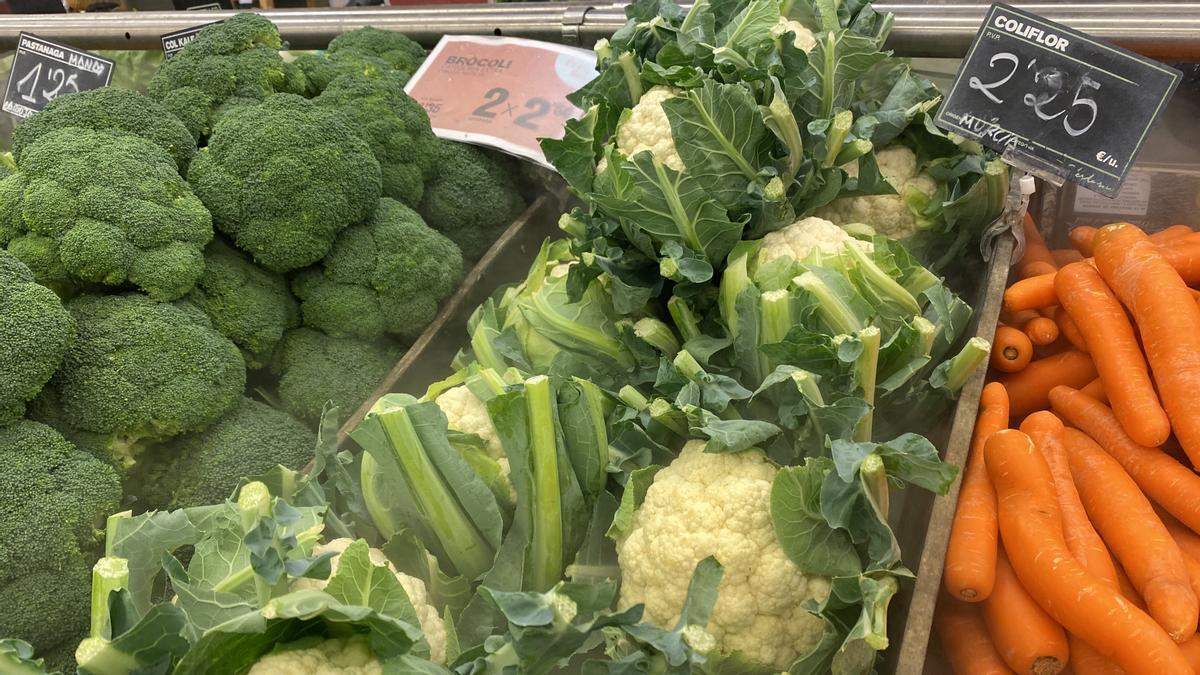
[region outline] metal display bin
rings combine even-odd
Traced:
[[[621,4],[594,5],[582,1],[488,5],[381,8],[275,10],[261,12],[276,23],[291,49],[323,48],[336,34],[366,26],[402,31],[428,46],[445,34],[513,36],[585,46],[610,35],[625,22]],[[467,340],[466,323],[473,310],[499,286],[522,280],[544,237],[557,235],[557,218],[570,199],[562,188],[544,187],[466,276],[460,288],[444,303],[435,319],[398,362],[373,395],[339,430],[340,440],[361,420],[375,398],[391,391],[422,392],[431,383],[450,374],[450,359]],[[955,481],[946,497],[915,489],[895,493],[890,520],[915,580],[904,584],[890,606],[889,645],[880,672],[912,675],[947,672],[930,634],[960,481]],[[1200,62],[1200,5],[1190,2],[1018,2],[1024,9],[1157,59],[1172,62]],[[87,49],[159,49],[161,34],[232,16],[235,12],[173,12],[0,16],[0,49],[13,49],[22,30]],[[888,46],[905,57],[958,58],[966,51],[989,4],[984,2],[960,3],[878,2],[875,8],[896,15]],[[980,271],[975,290],[964,295],[975,311],[966,335],[992,338],[1016,242],[1006,235],[998,240],[988,265]],[[953,411],[923,432],[942,450],[944,460],[961,468],[965,464],[985,374],[981,369],[965,386]],[[1043,185],[1034,211],[1056,243],[1062,242],[1065,201],[1075,200],[1073,188],[1058,191]],[[1193,160],[1190,168],[1180,169],[1176,161],[1166,173],[1188,177],[1200,186],[1200,162]],[[1192,211],[1200,212],[1200,193]]]

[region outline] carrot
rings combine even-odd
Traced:
[[[1071,554],[1089,572],[1113,588],[1118,588],[1115,566],[1105,544],[1089,519],[1073,479],[1065,447],[1065,432],[1082,433],[1075,430],[1065,430],[1062,421],[1051,412],[1041,411],[1030,415],[1021,423],[1020,430],[1028,435],[1046,460],[1052,475],[1063,523],[1064,537]]]
[[[1023,228],[1025,239],[1025,248],[1022,256],[1017,266],[1018,275],[1022,278],[1028,277],[1057,269],[1050,251],[1030,214],[1026,212],[1023,222]]]
[[[1013,373],[1021,371],[1029,364],[1033,354],[1033,346],[1029,338],[1024,332],[1009,326],[999,325],[996,330],[990,356],[990,365],[1000,372]]]
[[[1027,277],[1015,282],[1005,290],[1003,298],[1003,307],[1010,312],[1017,312],[1029,309],[1039,309],[1059,304],[1055,292],[1054,279],[1057,271],[1052,271],[1048,273]]]
[[[1003,384],[1008,392],[1010,401],[1010,411],[1013,418],[1019,419],[1035,411],[1047,409],[1049,404],[1049,391],[1057,386],[1064,385],[1074,387],[1082,387],[1096,377],[1096,369],[1090,357],[1078,351],[1070,350],[1056,355],[1034,361],[1020,372],[1001,377],[999,381]]]
[[[1023,330],[1033,344],[1037,346],[1047,346],[1055,342],[1060,337],[1060,329],[1056,322],[1051,319],[1044,317],[1037,317],[1026,323]]]
[[[1176,644],[1152,619],[1085,569],[1069,552],[1062,530],[1062,520],[1049,467],[1028,436],[1018,431],[1003,430],[992,435],[985,444],[985,461],[998,497],[998,515],[1002,539],[1014,569],[1024,588],[1056,621],[1122,667],[1128,675],[1173,675],[1193,672]]]
[[[1072,634],[1068,634],[1068,641],[1070,652],[1070,672],[1074,675],[1124,675],[1124,670],[1112,661],[1078,637]]]
[[[1133,327],[1120,303],[1094,268],[1086,263],[1076,263],[1063,268],[1056,277],[1055,286],[1063,306],[1083,335],[1116,415],[1130,436],[1141,445],[1160,446],[1171,433],[1170,423],[1159,401]]]
[[[1191,235],[1169,246],[1158,248],[1159,252],[1163,257],[1188,285],[1200,284],[1200,239],[1195,235]]]
[[[1006,664],[1018,674],[1047,675],[1062,672],[1069,659],[1069,647],[1064,629],[1052,619],[1027,592],[1018,579],[1006,557],[1001,552],[997,557],[995,586],[991,595],[981,606],[984,620],[997,651]]]
[[[934,628],[937,634],[944,654],[954,675],[1011,675],[1011,671],[997,652],[978,607],[957,600],[943,593],[939,600],[934,617]]]
[[[1119,588],[1123,597],[1134,604],[1137,608],[1143,612],[1148,612],[1145,603],[1123,569],[1117,566],[1117,572]]]
[[[984,387],[980,399],[980,405],[948,544],[943,575],[945,588],[955,598],[968,602],[981,602],[991,594],[995,578],[995,565],[998,535],[995,497],[984,462],[984,443],[991,433],[1007,427],[1009,416],[1007,392],[1001,384],[992,381]]]
[[[1030,320],[1043,316],[1034,310],[1025,310],[1018,312],[1009,312],[1002,309],[1000,316],[1000,322],[1009,326],[1023,328]]]
[[[1077,391],[1102,403],[1108,404],[1107,393],[1100,378],[1097,378]]]
[[[1180,548],[1184,555],[1200,562],[1200,536],[1186,527],[1176,519],[1168,515],[1164,517],[1160,514],[1164,523],[1172,537]]]
[[[1049,313],[1050,317],[1054,319],[1059,326],[1061,335],[1066,338],[1073,348],[1085,354],[1089,352],[1085,339],[1074,321],[1066,311],[1061,307],[1052,307]]]
[[[1117,461],[1107,454],[1084,433],[1064,435],[1070,469],[1086,512],[1146,602],[1150,615],[1178,642],[1195,633],[1200,612],[1200,602],[1191,587],[1191,582],[1183,555],[1143,494]]]
[[[1200,634],[1189,638],[1179,645],[1180,649],[1195,671],[1200,672]]]
[[[1080,252],[1072,248],[1065,249],[1051,249],[1052,258],[1056,266],[1060,268],[1071,263],[1083,261],[1084,257]]]
[[[1195,395],[1200,388],[1200,309],[1180,276],[1141,231],[1132,225],[1122,224],[1103,228],[1096,237],[1096,259],[1101,275],[1125,305],[1131,309],[1142,339],[1142,344],[1174,433],[1194,465],[1200,465],[1200,396]]]
[[[1193,530],[1200,531],[1200,476],[1187,467],[1160,450],[1139,445],[1128,436],[1111,410],[1101,403],[1069,387],[1059,387],[1051,391],[1050,398],[1054,410],[1060,417],[1098,442],[1128,473],[1146,495]]]
[[[1153,242],[1161,245],[1169,242],[1176,241],[1186,236],[1194,234],[1194,230],[1190,226],[1182,224],[1175,224],[1157,232],[1148,234],[1148,238]]]
[[[1089,257],[1093,255],[1094,239],[1098,229],[1090,226],[1077,226],[1068,233],[1068,238],[1072,246],[1080,253],[1084,256]]]

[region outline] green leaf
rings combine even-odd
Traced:
[[[925,437],[912,433],[907,433],[885,443],[879,444],[876,451],[882,459],[889,477],[909,483],[940,494],[945,494],[958,472],[957,467],[942,461],[935,446]]]
[[[732,206],[744,197],[747,185],[756,179],[760,166],[765,127],[757,111],[757,105],[749,89],[743,84],[720,84],[707,79],[701,87],[688,90],[684,94],[663,101],[662,107],[670,122],[676,147],[687,169],[688,175],[694,177],[708,194],[726,206]]]
[[[338,571],[328,582],[324,590],[342,604],[369,607],[381,615],[394,617],[413,625],[419,625],[416,612],[407,594],[394,574],[384,565],[376,565],[369,559],[369,546],[364,540],[358,540],[349,545],[339,557]]]
[[[844,30],[818,33],[815,46],[808,54],[808,67],[798,72],[788,72],[782,83],[788,100],[793,102],[810,120],[828,118],[838,110],[847,109],[854,98],[857,80],[869,71],[874,65],[888,56],[880,51],[875,39],[854,34]]]
[[[833,462],[824,458],[808,458],[804,465],[781,469],[774,480],[771,492],[771,514],[776,536],[785,553],[799,568],[818,574],[829,576],[847,576],[861,574],[862,566],[858,554],[847,532],[834,528],[826,521],[821,508],[822,484],[832,472]]]
[[[646,493],[652,484],[654,477],[663,467],[655,465],[632,471],[621,497],[620,505],[613,519],[612,524],[607,533],[609,537],[617,541],[622,540],[632,525],[634,513],[644,500]]]
[[[186,510],[149,512],[135,516],[117,514],[109,518],[106,540],[106,556],[124,558],[129,561],[129,581],[128,588],[135,607],[140,614],[148,611],[153,602],[155,580],[160,576],[162,553],[170,553],[183,546],[194,544],[201,537],[195,521],[226,509],[223,505]]]
[[[597,122],[600,114],[599,106],[593,105],[580,118],[567,121],[564,126],[564,134],[561,139],[543,138],[539,141],[543,153],[548,160],[578,194],[587,194],[591,192],[596,171],[596,161],[599,143],[604,139],[597,136]]]
[[[13,675],[46,675],[46,670],[43,660],[34,658],[33,647],[24,641],[13,639],[1,639],[0,644],[0,671]]]
[[[79,670],[82,675],[102,675],[129,674],[147,672],[180,672],[170,667],[189,650],[189,642],[181,635],[186,623],[184,613],[178,608],[169,604],[154,605],[132,628],[107,643],[94,639],[85,640],[79,651]]]

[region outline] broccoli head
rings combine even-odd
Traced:
[[[292,63],[296,67],[303,73],[307,86],[305,95],[311,98],[319,95],[336,79],[343,76],[375,77],[385,73],[406,84],[411,76],[407,72],[394,69],[382,59],[357,49],[344,49],[337,53],[336,57],[327,53],[319,52],[306,52],[296,57]]]
[[[284,62],[279,52],[281,41],[277,28],[268,20],[260,15],[245,13],[202,29],[194,40],[173,57],[165,61],[148,85],[148,93],[176,115],[197,138],[208,135],[214,122],[213,113],[230,97],[261,99],[275,92],[303,93],[308,87],[301,70]]]
[[[415,338],[435,316],[440,302],[458,286],[463,272],[462,256],[455,244],[443,235],[428,227],[416,212],[395,200],[383,198],[371,218],[363,225],[351,226],[340,234],[330,253],[319,266],[303,271],[292,280],[293,290],[300,299],[304,323],[335,337],[378,338],[386,332],[402,338]]]
[[[340,52],[351,50],[374,56],[382,60],[392,68],[411,75],[419,68],[426,55],[425,49],[402,33],[370,27],[366,27],[345,33],[334,38],[328,45],[327,52],[334,59]]]
[[[206,313],[217,331],[232,341],[241,349],[249,368],[262,368],[285,331],[299,325],[299,314],[296,300],[289,291],[287,281],[281,276],[258,267],[244,255],[221,240],[215,240],[205,249],[205,271],[187,300],[199,307]]]
[[[283,408],[296,417],[313,425],[317,424],[327,403],[335,404],[344,420],[367,400],[384,379],[402,352],[395,344],[330,337],[319,331],[307,328],[300,328],[288,332],[281,343],[273,367],[279,375],[278,395]]]
[[[101,552],[99,525],[120,506],[121,490],[116,471],[77,449],[51,427],[24,419],[0,430],[0,460],[6,468],[0,478],[0,511],[6,515],[0,520],[0,593],[5,599],[5,609],[0,614],[0,634],[29,642],[41,653],[76,638],[88,626],[90,567]]]
[[[20,171],[0,182],[0,229],[0,240],[7,234],[10,240],[32,235],[40,239],[11,249],[14,255],[30,254],[30,263],[39,272],[49,274],[46,283],[62,287],[61,272],[78,281],[114,285],[132,284],[159,301],[174,300],[189,292],[204,270],[202,250],[213,236],[211,215],[179,174],[174,160],[160,146],[137,136],[68,127],[49,132],[21,152]],[[57,245],[57,257],[61,267],[48,258],[53,251],[47,238]]]
[[[104,296],[83,295],[66,303],[77,324],[77,336],[51,382],[66,420],[79,429],[106,435],[111,456],[120,467],[129,468],[147,444],[185,433],[203,430],[233,408],[239,401],[246,383],[245,363],[235,344],[214,330],[204,313],[188,303],[158,303],[143,295],[132,294]]]
[[[155,484],[156,499],[145,499],[145,508],[173,509],[221,503],[231,495],[240,479],[266,473],[279,464],[298,471],[313,457],[316,440],[314,432],[286,413],[261,402],[243,398],[238,406],[203,432],[179,437],[172,441],[168,452],[157,453],[159,458],[141,484]]]
[[[0,249],[0,344],[4,345],[0,353],[0,427],[13,422],[24,414],[26,402],[35,397],[58,368],[74,335],[74,321],[53,291],[36,283],[32,271],[11,255]]]
[[[435,177],[427,184],[418,210],[428,224],[453,240],[467,258],[476,258],[486,252],[498,236],[526,207],[515,179],[517,170],[508,158],[489,153],[468,144],[439,140],[434,152]]]
[[[335,79],[315,101],[319,105],[340,111],[371,147],[381,167],[383,195],[415,207],[420,202],[425,182],[433,176],[434,162],[433,154],[437,141],[424,108],[404,92],[404,80],[400,76],[386,73],[375,76],[350,75]]]
[[[44,109],[15,127],[12,140],[13,154],[16,160],[20,161],[22,151],[52,131],[66,127],[76,127],[139,136],[159,146],[171,156],[182,173],[196,151],[196,140],[185,126],[160,103],[138,92],[111,87],[105,87],[58,97]]]
[[[196,193],[213,214],[216,225],[267,269],[283,273],[311,265],[327,255],[337,234],[351,224],[362,222],[373,210],[381,191],[380,167],[371,150],[346,121],[342,113],[292,94],[275,94],[258,105],[237,106],[223,115],[205,148],[199,152],[190,167],[188,177]]]

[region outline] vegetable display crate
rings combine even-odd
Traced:
[[[473,311],[500,286],[523,280],[544,238],[558,234],[557,221],[568,199],[564,192],[544,193],[509,227],[470,272],[457,292],[446,302],[437,317],[399,361],[374,393],[338,431],[342,441],[357,426],[378,398],[393,391],[417,395],[452,373],[450,362],[468,339],[467,322]],[[890,520],[909,568],[918,577],[904,585],[891,604],[889,619],[890,648],[886,650],[881,673],[921,674],[924,665],[950,528],[956,504],[959,480],[944,498],[922,490],[893,491]],[[1013,247],[1012,238],[1001,237],[988,264],[974,280],[976,291],[963,296],[975,310],[962,342],[974,336],[990,339],[995,329]],[[921,431],[943,451],[944,460],[961,468],[965,463],[985,373],[981,368],[964,387],[954,409]]]

